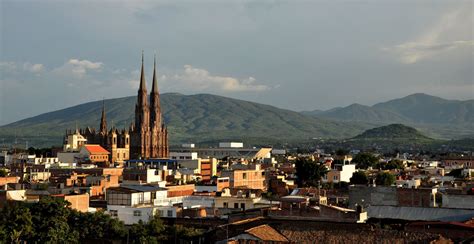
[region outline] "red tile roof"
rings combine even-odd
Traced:
[[[257,226],[244,231],[254,236],[263,241],[282,242],[289,242],[287,238],[273,228],[268,225],[264,224],[264,225]]]
[[[109,154],[109,152],[105,149],[99,145],[94,145],[90,144],[88,145],[84,145],[84,146],[89,153],[92,154]]]

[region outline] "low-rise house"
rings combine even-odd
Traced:
[[[81,147],[80,154],[84,156],[86,160],[91,162],[95,164],[101,163],[105,165],[108,163],[109,159],[109,155],[110,153],[105,149],[102,146],[93,144],[87,144]]]
[[[167,189],[158,186],[148,185],[126,185],[128,186],[115,187],[109,188],[106,193],[107,207],[107,211],[111,216],[116,217],[121,220],[127,225],[137,223],[141,220],[144,222],[148,222],[150,218],[158,214],[163,214],[162,210],[166,212],[166,217],[176,217],[176,209],[171,206],[167,200]],[[168,216],[168,211],[172,212]]]
[[[260,169],[260,165],[256,165],[254,169],[230,170],[225,170],[221,172],[221,177],[229,177],[229,188],[245,187],[251,189],[266,190],[265,181],[265,170]]]
[[[335,164],[327,173],[327,174],[322,177],[322,182],[327,183],[329,183],[350,182],[350,179],[355,171],[356,171],[355,164]]]

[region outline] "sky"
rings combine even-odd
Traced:
[[[267,104],[298,111],[304,110],[325,109],[357,103],[369,105],[420,92],[451,99],[463,100],[474,99],[474,39],[474,1],[351,0],[303,1],[111,1],[12,1],[0,0],[0,125],[90,101],[136,95],[143,49],[147,84],[150,90],[154,55],[156,54],[160,93],[175,92],[186,94],[209,93]]]

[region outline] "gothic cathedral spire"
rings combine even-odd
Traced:
[[[161,113],[160,100],[157,81],[156,66],[156,54],[154,58],[152,89],[150,95],[150,104],[151,108],[150,113],[150,124],[152,128],[156,126],[157,128],[161,127]]]
[[[104,136],[107,132],[106,114],[105,111],[105,100],[103,100],[102,113],[100,125],[100,132],[104,134]]]
[[[135,126],[138,130],[145,129],[149,126],[149,114],[148,99],[147,94],[145,77],[144,70],[144,55],[142,50],[141,78],[140,76],[140,86],[138,91],[137,102],[135,110]]]

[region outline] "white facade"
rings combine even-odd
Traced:
[[[187,143],[180,145],[184,148],[195,148],[195,144],[193,143]]]
[[[82,135],[81,136],[77,130],[76,133],[72,134],[67,136],[67,139],[66,144],[63,145],[63,151],[66,152],[75,152],[79,151],[81,147],[85,144],[86,144],[87,141]]]
[[[175,204],[182,203],[183,197],[167,197],[167,189],[144,185],[145,186],[138,185],[125,185],[118,188],[109,188],[106,194],[107,202],[107,211],[111,216],[116,217],[121,220],[127,225],[138,223],[140,220],[146,223],[150,218],[157,214],[164,217],[176,217],[176,208],[172,206]]]
[[[196,152],[170,152],[170,157],[171,159],[184,160],[197,160],[198,158],[198,153]]]
[[[355,171],[356,171],[356,165],[354,164],[347,164],[342,166],[342,170],[340,172],[340,181],[346,182],[350,182],[350,179]]]
[[[157,213],[156,210],[157,208],[153,206],[145,207],[135,207],[115,205],[108,205],[107,208],[108,213],[113,217],[115,217],[124,222],[125,225],[131,225],[137,223],[141,220],[146,223]]]
[[[243,148],[243,143],[241,142],[220,142],[219,145],[220,148]]]
[[[322,182],[331,182],[335,183],[342,182],[350,182],[350,178],[351,178],[354,172],[356,172],[355,164],[347,164],[345,165],[339,166],[340,168],[335,169],[331,169],[327,174],[322,177]]]

